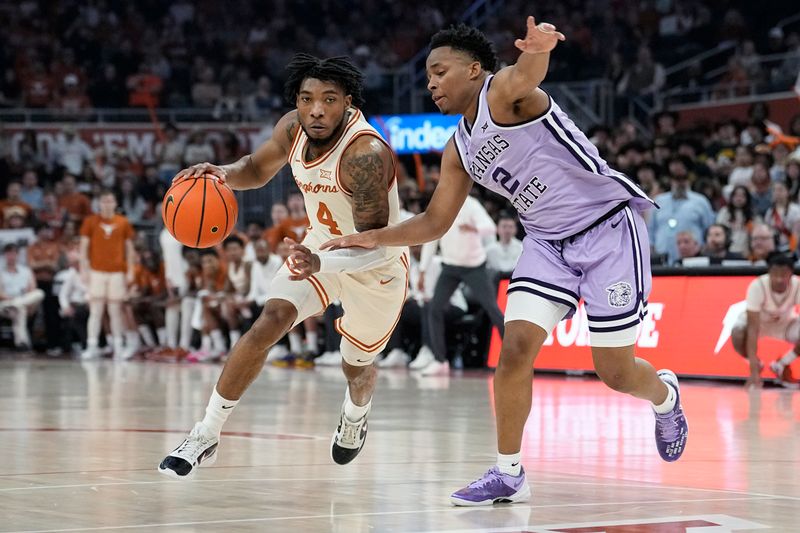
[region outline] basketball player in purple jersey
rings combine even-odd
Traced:
[[[497,60],[492,45],[480,31],[462,25],[434,34],[427,62],[428,87],[441,113],[464,115],[443,154],[440,180],[426,211],[399,225],[363,232],[330,241],[323,248],[413,245],[437,239],[449,228],[475,182],[507,198],[516,209],[526,232],[524,250],[509,285],[503,346],[494,380],[498,449],[498,462],[481,478],[450,496],[452,504],[470,506],[529,500],[530,492],[521,463],[521,441],[532,398],[532,365],[548,335],[560,320],[572,316],[583,297],[588,318],[593,360],[597,375],[611,388],[651,402],[656,417],[655,434],[658,452],[665,461],[676,461],[685,449],[688,427],[680,403],[678,380],[671,370],[658,371],[634,353],[638,324],[646,313],[651,284],[648,235],[640,212],[655,205],[628,177],[610,168],[595,148],[546,92],[538,87],[546,75],[550,52],[564,36],[550,24],[538,24],[529,16],[526,37],[514,43],[522,51],[517,63],[493,74]]]

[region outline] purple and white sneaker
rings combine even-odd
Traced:
[[[500,472],[497,466],[494,466],[479,479],[471,483],[466,487],[452,494],[450,498],[451,503],[456,506],[487,506],[496,503],[515,503],[528,501],[531,496],[531,491],[523,468],[518,476],[514,476]]]
[[[672,411],[665,414],[654,413],[656,418],[655,435],[658,451],[662,459],[668,462],[673,462],[680,458],[685,448],[688,435],[688,425],[680,401],[680,396],[678,380],[673,372],[667,369],[658,371],[658,377],[668,386],[674,388],[676,395],[676,402]]]

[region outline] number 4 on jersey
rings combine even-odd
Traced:
[[[318,221],[322,224],[328,227],[331,234],[334,235],[343,235],[333,217],[331,212],[326,204],[320,201],[316,216]]]

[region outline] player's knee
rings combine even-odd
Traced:
[[[617,392],[628,393],[634,388],[633,377],[632,373],[620,368],[609,368],[605,369],[596,369],[599,377],[608,387]]]
[[[527,370],[532,371],[533,355],[532,350],[529,344],[524,341],[521,337],[506,337],[503,342],[498,364],[498,371],[505,371],[514,372]]]
[[[287,303],[281,303],[269,302],[263,309],[261,314],[247,334],[252,340],[265,349],[273,344],[289,331],[297,316],[297,312],[293,305]]]

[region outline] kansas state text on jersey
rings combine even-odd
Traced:
[[[487,93],[493,77],[489,75],[480,92],[476,119],[471,129],[463,117],[454,136],[456,148],[464,168],[476,182],[508,199],[517,210],[527,233],[533,237],[550,240],[563,239],[582,231],[622,202],[629,201],[633,207],[640,209],[652,207],[653,203],[642,190],[623,174],[610,168],[593,145],[551,98],[549,107],[543,115],[516,125],[498,124],[492,119],[487,100]]]

